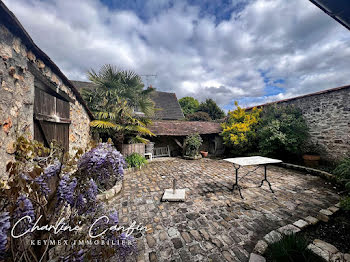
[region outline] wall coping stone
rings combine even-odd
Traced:
[[[326,209],[321,209],[318,213],[317,218],[310,216],[298,220],[293,223],[287,225],[271,231],[263,237],[263,239],[259,240],[255,246],[250,256],[253,259],[248,262],[261,261],[265,260],[253,260],[258,256],[262,256],[265,252],[268,246],[280,240],[284,235],[288,235],[292,233],[296,233],[301,231],[307,227],[311,225],[315,225],[320,221],[328,222],[330,216],[337,212],[339,210],[340,202],[336,203],[338,204],[333,205]],[[333,251],[336,249],[333,245],[327,243],[320,240],[314,240],[313,244],[309,244],[308,248],[317,255],[318,255],[324,258],[328,256],[326,261],[329,261],[329,259],[334,257],[329,257],[329,252],[324,250],[326,247]],[[350,261],[350,254],[343,254],[339,252],[335,252],[333,256],[339,256],[342,258],[349,258],[349,260],[343,260],[346,262]]]

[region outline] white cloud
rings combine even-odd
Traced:
[[[149,14],[152,9],[156,10],[147,21],[143,20],[133,11],[111,10],[96,0],[59,0],[55,1],[23,0],[6,0],[4,1],[19,19],[38,45],[56,62],[69,78],[82,80],[86,79],[86,71],[91,68],[98,70],[103,64],[110,63],[124,69],[131,69],[140,74],[158,74],[152,84],[160,90],[176,92],[179,97],[190,95],[202,100],[210,96],[223,106],[236,99],[251,97],[263,102],[298,95],[342,85],[349,84],[350,52],[350,32],[337,23],[308,1],[302,0],[289,1],[281,0],[251,0],[239,13],[232,13],[231,19],[217,23],[212,15],[203,16],[198,7],[190,6],[181,1],[166,9],[168,1],[149,1],[146,6]],[[279,86],[285,89],[285,93],[267,96],[265,92],[266,81],[270,83],[283,78]]]

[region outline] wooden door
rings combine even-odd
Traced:
[[[67,151],[69,150],[69,126],[71,122],[70,117],[70,100],[68,95],[62,93],[62,91],[56,92],[56,90],[44,83],[39,79],[35,78],[34,84],[35,88],[34,109],[34,139],[45,144],[45,146],[49,146],[52,141],[55,140]]]

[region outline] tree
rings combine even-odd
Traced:
[[[199,104],[198,100],[192,97],[184,97],[179,100],[179,103],[184,114],[186,117],[188,114],[192,114],[194,113],[198,110]]]
[[[300,109],[293,106],[280,106],[273,105],[264,108],[261,125],[258,132],[259,142],[259,149],[263,154],[273,156],[291,156],[300,153],[309,135],[307,125]]]
[[[245,110],[238,106],[238,102],[235,102],[237,109],[233,111],[229,111],[227,120],[222,125],[223,130],[221,134],[223,136],[224,144],[232,148],[232,152],[236,155],[241,155],[246,153],[255,148],[257,143],[256,138],[256,134],[258,125],[260,120],[260,116],[261,110],[254,107],[250,112],[246,112]]]
[[[104,104],[106,99],[111,106],[118,99],[123,99],[127,101],[127,105],[133,109],[137,109],[142,112],[147,116],[152,116],[155,110],[154,103],[150,98],[150,94],[154,89],[152,88],[148,89],[144,89],[144,85],[140,76],[138,76],[134,71],[118,70],[113,66],[108,64],[103,66],[97,74],[94,70],[90,70],[88,73],[89,80],[96,84],[96,88],[89,90],[83,90],[83,98],[89,103],[89,106],[92,111],[101,111],[100,109],[101,103]]]
[[[219,107],[213,99],[206,99],[205,102],[200,103],[199,108],[198,106],[198,111],[200,111],[208,113],[211,118],[212,119],[214,120],[223,118],[225,115],[224,111]]]
[[[152,136],[153,134],[146,126],[151,123],[147,117],[154,114],[154,103],[149,96],[153,89],[142,90],[144,86],[139,76],[133,72],[129,71],[121,71],[110,65],[104,65],[98,73],[92,70],[88,74],[90,80],[96,84],[95,88],[83,91],[83,96],[92,112],[94,113],[96,119],[89,124],[95,129],[103,140],[111,138],[116,146],[125,143],[130,143],[141,142],[146,143],[148,140],[142,137],[142,135],[148,135]],[[136,108],[144,113],[146,117],[136,117],[134,111]]]
[[[91,121],[90,125],[98,130],[101,137],[105,140],[111,138],[116,146],[125,143],[146,143],[149,141],[141,136],[144,135],[152,136],[154,135],[146,126],[152,122],[146,118],[135,117],[131,108],[127,104],[126,100],[117,99],[116,103],[109,106],[107,102],[106,109],[107,107],[108,111],[104,111],[94,112],[96,120]]]
[[[192,114],[188,114],[186,117],[187,120],[194,121],[211,121],[212,119],[210,117],[208,113],[199,111],[200,112],[196,112]]]

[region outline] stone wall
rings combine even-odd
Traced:
[[[317,94],[313,94],[280,102],[281,105],[286,104],[294,105],[302,110],[304,116],[310,129],[311,140],[314,142],[318,142],[320,145],[324,146],[327,152],[323,157],[332,160],[344,158],[350,151],[350,86],[321,92]]]
[[[71,118],[69,141],[69,149],[72,154],[76,147],[86,148],[90,140],[89,129],[90,118],[86,110],[77,100],[71,89],[63,84],[63,81],[55,74],[50,70],[49,65],[45,65],[32,51],[27,49],[20,39],[11,33],[4,25],[0,24],[0,176],[4,175],[6,163],[13,159],[14,147],[14,143],[18,135],[27,134],[29,138],[33,138],[33,118],[34,96],[34,76],[28,71],[28,61],[33,62],[46,78],[55,84],[58,88],[67,93],[74,102],[70,103],[70,120]]]

